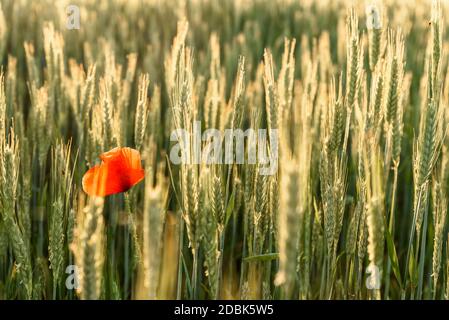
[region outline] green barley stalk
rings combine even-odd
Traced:
[[[25,54],[28,74],[28,78],[31,84],[31,86],[39,86],[41,83],[41,78],[38,67],[37,66],[35,55],[35,49],[33,44],[25,41],[24,46]]]
[[[219,246],[219,241],[220,235],[223,231],[223,222],[219,222],[224,215],[224,210],[222,185],[217,173],[210,175],[209,169],[205,167],[201,169],[200,213],[200,227],[202,236],[201,243],[203,249],[204,259],[204,265],[206,269],[206,275],[208,280],[210,293],[209,296],[213,299],[219,298],[219,262],[221,253]]]
[[[386,145],[384,165],[385,175],[385,180],[387,180],[391,169],[393,172],[392,184],[389,199],[391,199],[390,206],[388,229],[392,237],[394,237],[395,211],[398,174],[400,159],[403,131],[403,95],[406,88],[403,83],[404,75],[404,41],[401,32],[399,30],[394,36],[393,32],[389,32],[388,39],[386,61],[386,69],[387,71],[383,112],[384,110],[384,126]],[[387,260],[385,293],[387,296],[389,292],[389,279],[391,264],[389,257]]]
[[[135,120],[135,126],[134,139],[137,150],[141,150],[143,141],[144,139],[147,125],[149,109],[148,111],[148,104],[147,95],[149,83],[149,78],[148,74],[143,74],[139,79],[138,99],[137,104]]]
[[[265,92],[266,110],[267,118],[268,130],[276,129],[279,128],[279,120],[280,116],[279,111],[279,98],[274,78],[274,72],[273,59],[271,51],[266,49],[264,52],[264,78]]]
[[[8,230],[8,234],[9,242],[12,248],[20,281],[20,292],[23,294],[19,297],[31,298],[33,286],[31,253],[28,241],[24,236],[23,232],[20,227],[17,219],[16,206],[18,181],[19,177],[19,146],[13,131],[12,130],[7,141],[4,141],[0,148],[0,182],[1,184],[0,199],[1,214],[4,227]]]
[[[368,144],[364,152],[364,162],[367,181],[367,214],[366,219],[368,230],[368,256],[371,268],[370,287],[373,291],[373,298],[380,299],[381,297],[379,284],[382,278],[384,250],[384,217],[385,213],[384,202],[385,192],[382,177],[383,170],[380,158],[380,152],[377,146]],[[368,155],[370,151],[372,154]]]
[[[286,113],[292,109],[293,97],[294,76],[295,68],[295,55],[294,57],[296,43],[296,39],[290,40],[286,38],[284,41],[284,51],[282,57],[282,63],[277,82],[278,86],[280,115],[281,115],[281,123],[286,115],[287,117]]]
[[[48,109],[47,113],[48,121],[56,121],[55,126],[63,133],[65,129],[62,126],[67,122],[66,96],[64,91],[63,80],[65,76],[64,41],[62,34],[56,31],[52,22],[51,22],[44,25],[43,29],[44,47],[44,55],[47,67],[45,71],[45,80],[47,81],[48,91]]]
[[[432,41],[431,43],[432,53],[428,60],[427,69],[427,94],[425,103],[421,118],[419,135],[415,145],[414,168],[414,215],[407,253],[406,268],[406,273],[408,270],[411,248],[415,233],[417,244],[415,250],[417,254],[419,246],[421,249],[419,261],[418,286],[417,297],[420,298],[422,293],[423,271],[424,266],[426,234],[427,230],[428,194],[431,175],[439,155],[443,138],[442,122],[443,117],[443,113],[440,100],[440,68],[441,46],[439,45],[441,37],[441,28],[435,26],[432,30]],[[439,17],[441,8],[434,4],[432,12],[433,24],[438,26],[440,22]],[[422,243],[419,243],[420,238]],[[423,233],[421,236],[421,229]]]
[[[77,273],[79,284],[78,292],[82,300],[95,300],[100,298],[102,283],[102,274],[104,259],[104,225],[102,213],[104,204],[104,199],[100,198],[91,198],[88,205],[83,211],[83,217],[78,222],[76,233],[77,235],[73,249],[78,272]]]
[[[361,70],[363,58],[363,50],[361,50],[361,46],[358,27],[358,19],[354,9],[349,12],[347,23],[347,66],[346,83],[347,81],[346,90],[346,102],[347,108],[352,109],[356,100],[356,96],[358,89],[360,85],[361,77]]]
[[[338,97],[334,86],[331,93],[330,104],[331,108],[327,115],[325,129],[322,133],[322,142],[326,147],[321,150],[321,155],[319,171],[321,192],[323,200],[324,228],[324,234],[326,242],[326,276],[327,282],[325,285],[326,298],[331,298],[334,283],[333,279],[336,266],[335,262],[338,243],[343,222],[343,218],[345,206],[346,178],[346,150],[350,113],[350,109],[344,110],[341,106],[342,103],[341,90],[338,90]],[[340,146],[340,150],[336,150],[334,146]],[[344,118],[346,122],[341,123]],[[343,111],[346,117],[342,116]],[[341,131],[340,128],[346,128]]]
[[[185,21],[178,24],[178,32],[173,42],[171,53],[167,58],[165,63],[167,87],[170,99],[170,104],[175,127],[177,129],[183,129],[190,133],[187,143],[188,149],[195,145],[194,138],[192,132],[193,122],[196,118],[197,111],[193,96],[194,95],[193,88],[194,81],[192,67],[193,59],[191,50],[185,47],[185,40],[187,33],[188,25]],[[199,179],[199,170],[198,165],[192,164],[193,159],[192,153],[196,154],[196,150],[190,149],[182,151],[186,157],[187,162],[182,164],[180,173],[181,179],[182,211],[182,215],[186,225],[189,242],[193,257],[192,277],[193,289],[193,298],[197,293],[198,253],[199,235],[197,231],[198,227]]]
[[[299,227],[301,223],[301,214],[299,210],[300,200],[297,196],[300,188],[300,178],[298,169],[299,164],[292,159],[283,169],[282,178],[282,189],[286,191],[281,194],[280,200],[279,223],[278,229],[279,235],[279,251],[280,255],[279,270],[276,276],[275,285],[283,285],[285,298],[291,299],[295,288],[296,278],[296,272],[297,266],[296,262],[298,258],[297,248],[299,240]]]
[[[387,76],[385,90],[384,106],[383,109],[385,113],[384,120],[386,135],[386,140],[391,141],[391,152],[390,150],[385,153],[391,155],[391,159],[386,160],[385,163],[388,169],[390,166],[390,160],[394,167],[399,166],[399,159],[401,150],[402,130],[403,124],[402,120],[403,116],[403,106],[401,105],[402,93],[401,89],[404,73],[403,55],[404,53],[404,43],[401,32],[397,32],[396,35],[389,33],[387,51]]]
[[[146,170],[145,191],[143,225],[143,253],[144,275],[144,281],[146,293],[143,297],[155,300],[158,296],[159,277],[162,272],[161,265],[161,252],[163,245],[162,238],[166,212],[165,205],[166,200],[164,178],[162,174],[157,175],[158,181],[156,186],[153,185],[152,177],[153,175],[149,169]]]
[[[114,113],[113,109],[111,96],[105,79],[100,84],[100,99],[102,114],[101,112],[102,118],[102,123],[103,143],[103,147],[105,151],[110,149],[115,146],[116,146],[117,142],[117,138],[114,134],[114,126],[113,121]]]
[[[73,177],[73,171],[70,165],[70,161],[71,145],[58,144],[53,150],[52,155],[50,184],[51,206],[48,217],[49,249],[49,259],[53,277],[53,298],[56,299],[57,291],[62,276],[66,254],[64,250],[66,241],[65,235],[68,223],[68,219],[71,202],[72,183]]]
[[[443,245],[443,238],[444,228],[446,223],[447,211],[447,202],[446,197],[442,189],[441,185],[436,181],[433,186],[433,194],[432,198],[433,202],[433,207],[432,214],[433,212],[434,236],[433,252],[432,261],[433,292],[433,297],[435,300],[437,292],[440,270],[442,265]]]
[[[145,133],[146,136],[152,136],[156,141],[157,145],[163,145],[163,139],[168,135],[164,135],[164,134],[160,127],[161,121],[161,91],[159,86],[155,85],[153,91],[152,97],[150,102],[149,111]]]
[[[75,118],[77,130],[77,141],[80,146],[80,158],[89,160],[87,143],[88,145],[88,132],[90,115],[94,102],[96,67],[95,65],[90,66],[86,75],[82,66],[77,64],[74,60],[69,61],[70,67],[70,71],[71,77],[66,79],[64,82],[64,89],[67,94],[67,98]]]
[[[382,54],[382,35],[383,31],[382,24],[381,13],[378,7],[374,4],[366,6],[366,15],[369,43],[369,64],[371,72],[374,72],[377,64]]]

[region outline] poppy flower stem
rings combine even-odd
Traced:
[[[130,198],[132,198],[132,191],[124,192],[125,208],[127,219],[127,226],[124,232],[124,251],[125,259],[124,278],[124,282],[125,298],[127,298],[129,286],[130,279],[133,275],[129,273],[130,259],[130,243],[132,251],[133,242],[129,240],[133,233],[133,224],[132,217],[131,202]],[[131,270],[134,267],[134,263],[131,263]]]

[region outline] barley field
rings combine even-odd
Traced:
[[[224,0],[159,1],[155,0],[0,0],[0,300],[23,299],[432,299],[449,299],[449,254],[447,213],[449,194],[449,31],[449,4],[445,1]],[[210,146],[210,139],[201,134],[207,132],[268,132],[263,138],[231,141],[226,160],[214,149],[214,161],[194,161],[193,149]],[[179,131],[188,132],[186,148],[180,148]],[[269,174],[260,154],[271,154]],[[199,124],[202,129],[194,147],[194,127]],[[217,150],[227,149],[225,140],[218,140]],[[245,159],[238,162],[238,146]]]

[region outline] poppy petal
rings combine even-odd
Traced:
[[[136,169],[141,169],[141,159],[139,151],[129,148],[122,148],[122,154],[129,168]]]
[[[108,172],[108,176],[105,191],[106,195],[110,195],[112,194],[124,192],[131,188],[133,186],[129,183],[129,179],[127,177],[129,169],[124,165],[123,161],[117,160],[112,161],[114,162],[103,163],[101,166]]]
[[[106,190],[107,171],[102,166],[98,165],[88,170],[83,177],[82,184],[83,190],[88,194],[92,196],[105,196]]]
[[[144,179],[145,175],[145,171],[142,169],[130,169],[128,175],[129,173],[129,182],[132,187]]]
[[[83,178],[83,190],[90,195],[99,196],[105,196],[128,191],[130,188],[144,179],[145,173],[141,166],[141,159],[138,151],[130,148],[115,148],[100,155],[102,162],[101,164],[94,167],[87,171]]]
[[[103,163],[90,169],[83,178],[83,190],[88,194],[92,196],[102,196],[102,197],[126,191],[130,188],[130,185],[127,178],[123,175],[123,171],[119,168],[115,166],[108,164]]]
[[[121,148],[117,147],[103,153],[99,156],[102,161],[107,162],[116,159],[121,156]]]

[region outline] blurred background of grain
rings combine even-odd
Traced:
[[[0,59],[2,66],[0,98],[0,299],[253,299],[393,299],[447,298],[449,293],[448,232],[446,217],[449,176],[446,130],[448,121],[447,2],[438,7],[436,1],[211,1],[130,1],[0,0]],[[197,119],[205,128],[279,128],[281,133],[279,169],[274,176],[261,176],[257,165],[172,165],[168,160],[171,131],[177,127],[186,128]],[[147,179],[126,193],[102,199],[90,199],[82,192],[81,179],[87,169],[100,161],[98,155],[117,146],[131,146],[142,153]],[[66,29],[68,4],[80,7],[80,30]],[[367,29],[367,5],[376,4],[381,22],[380,29]],[[79,290],[67,289],[67,265],[77,265]],[[376,289],[365,284],[373,279],[373,265],[380,271]]]

